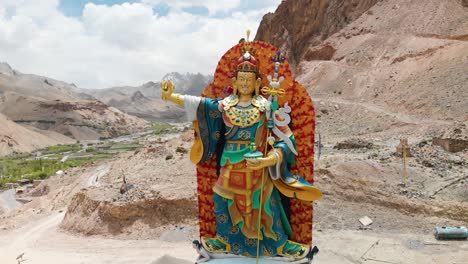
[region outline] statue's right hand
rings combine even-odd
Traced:
[[[175,90],[175,84],[170,80],[165,80],[161,82],[162,93],[161,98],[164,100],[168,100],[171,96]]]

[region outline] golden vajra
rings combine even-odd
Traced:
[[[284,89],[280,88],[272,87],[264,87],[260,90],[263,91],[261,92],[267,95],[282,97],[283,96],[286,94]]]

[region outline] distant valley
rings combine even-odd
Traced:
[[[110,106],[114,107],[128,114],[133,115],[151,121],[163,121],[176,122],[185,121],[185,115],[182,109],[172,104],[164,102],[160,97],[161,93],[160,82],[154,82],[150,81],[140,86],[127,86],[88,90],[82,89],[81,91],[94,97]],[[202,91],[208,84],[213,77],[207,75],[186,73],[184,74],[174,72],[165,75],[162,79],[172,79],[176,86],[176,92],[191,95],[200,95]]]
[[[133,87],[127,86],[91,90],[79,88],[75,85],[42,76],[21,73],[6,63],[0,63],[0,121],[2,125],[0,131],[0,155],[4,155],[21,152],[28,152],[48,146],[59,144],[69,144],[76,141],[101,139],[136,133],[149,128],[154,121],[184,121],[184,114],[182,109],[164,102],[160,98],[160,82],[148,82],[140,86]],[[190,94],[200,94],[211,78],[200,74],[189,74],[169,73],[163,79],[172,79],[176,84],[178,92]]]

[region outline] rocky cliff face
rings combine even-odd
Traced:
[[[286,54],[293,65],[297,65],[309,48],[309,47],[318,45],[325,39],[334,33],[337,32],[356,19],[380,0],[303,0],[281,2],[275,13],[266,14],[263,18],[256,35],[255,40],[259,40],[268,42],[282,49]]]
[[[256,38],[270,42],[282,48],[296,65],[295,78],[308,89],[316,104],[317,130],[330,139],[332,136],[345,137],[356,135],[375,138],[394,136],[397,142],[402,135],[432,138],[444,129],[453,127],[457,121],[468,125],[466,102],[468,97],[467,71],[468,63],[468,8],[463,0],[434,0],[416,1],[410,0],[362,1],[287,0],[282,3],[274,14],[265,15]]]

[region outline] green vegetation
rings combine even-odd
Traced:
[[[43,150],[43,154],[55,154],[69,152],[74,152],[80,150],[80,144],[69,144],[67,145],[59,145],[48,147],[44,152]]]
[[[63,162],[57,159],[25,159],[14,156],[10,156],[0,160],[0,176],[0,187],[9,182],[15,182],[24,178],[32,180],[37,180],[44,179],[55,174],[59,170],[64,170],[82,165],[99,159],[86,159],[80,158],[68,159],[67,161]]]
[[[96,152],[98,150],[94,147],[88,147],[86,150],[87,154],[88,153]]]
[[[18,153],[20,154],[16,154],[15,157],[19,159],[24,158],[28,158],[32,156],[32,154],[30,153]]]
[[[119,153],[127,151],[132,151],[143,146],[137,140],[130,142],[115,142],[109,141],[104,143],[92,145],[88,145],[84,152],[82,149],[83,145],[77,144],[52,146],[42,151],[42,155],[48,156],[35,157],[31,154],[19,154],[0,157],[0,188],[9,182],[13,183],[19,180],[24,179],[36,180],[45,179],[53,175],[58,171],[80,166],[102,160],[110,159]],[[68,156],[65,162],[60,162],[64,156]]]
[[[151,129],[152,129],[154,134],[157,135],[169,133],[172,133],[177,131],[177,128],[174,126],[168,123],[160,122],[156,122],[152,124]]]
[[[110,149],[111,150],[128,151],[132,151],[137,149],[138,148],[142,147],[143,146],[139,143],[140,142],[136,140],[132,142],[122,143],[117,143],[111,146]]]

